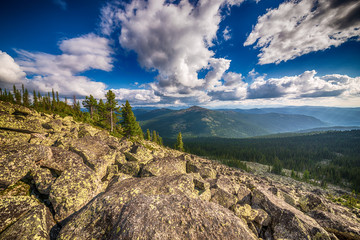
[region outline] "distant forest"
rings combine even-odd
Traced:
[[[343,131],[329,132],[296,136],[282,137],[237,139],[215,138],[198,138],[184,139],[184,146],[186,151],[197,155],[219,160],[226,164],[237,167],[243,167],[239,161],[251,161],[274,166],[279,160],[283,168],[303,172],[307,170],[310,174],[310,178],[322,182],[351,187],[358,192],[360,191],[360,130],[354,130],[350,131]],[[173,146],[173,140],[165,140],[165,145]]]

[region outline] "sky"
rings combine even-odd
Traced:
[[[11,89],[13,84],[44,93],[54,90],[64,97],[76,95],[78,99],[91,95],[99,99],[109,90],[114,91],[120,104],[127,100],[134,106],[163,107],[183,107],[197,105],[212,108],[242,108],[310,105],[315,106],[360,107],[360,1],[356,0],[147,0],[128,0],[124,1],[104,0],[13,0],[0,2],[0,88]]]

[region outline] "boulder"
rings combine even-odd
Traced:
[[[100,178],[104,177],[106,173],[107,167],[115,162],[116,152],[112,149],[98,137],[85,136],[85,137],[76,140],[71,143],[70,150],[78,154],[82,157],[85,164],[89,167],[96,172],[96,173]]]
[[[211,199],[210,201],[218,204],[226,208],[230,208],[237,203],[238,199],[233,195],[227,192],[220,188],[212,188],[211,191]]]
[[[252,205],[257,206],[261,208],[271,215],[271,221],[270,226],[273,233],[273,238],[294,239],[313,239],[316,234],[322,234],[322,239],[331,239],[331,237],[316,221],[290,205],[280,198],[277,197],[270,192],[266,189],[261,186],[257,186],[257,189],[253,189]]]
[[[53,157],[42,162],[40,165],[42,167],[54,170],[60,176],[63,171],[68,170],[74,169],[83,164],[83,159],[77,154],[73,152],[60,148],[55,147],[51,147],[51,149]]]
[[[140,174],[142,177],[155,176],[173,175],[184,174],[186,173],[186,162],[183,158],[179,157],[177,158],[168,157],[160,159],[156,159],[145,165],[142,169]]]
[[[245,239],[243,240],[258,239],[248,229],[246,224],[238,218],[233,215],[230,211],[215,204],[179,195],[159,196],[147,196],[141,195],[129,201],[125,206],[117,222],[111,231],[109,239]]]
[[[49,169],[43,168],[37,168],[36,170],[32,171],[32,173],[31,174],[35,184],[36,189],[42,194],[47,195],[49,195],[50,191],[52,185],[55,180],[55,178]]]
[[[149,150],[143,146],[138,144],[134,144],[129,152],[125,152],[126,159],[129,161],[134,161],[142,164],[146,164],[147,163],[153,159],[153,155],[152,155],[150,150]]]
[[[316,220],[319,224],[321,226],[329,232],[333,233],[340,239],[359,240],[360,238],[360,220],[351,221],[350,222],[348,218],[344,217],[340,214],[336,214],[329,212],[318,210],[314,210],[309,213],[309,214],[312,218]]]
[[[236,204],[233,208],[235,215],[246,220],[247,222],[251,222],[255,220],[255,219],[258,215],[258,211],[253,209],[252,209],[250,205],[246,204],[242,206],[243,205]]]
[[[14,223],[34,207],[40,205],[40,202],[33,198],[29,196],[1,196],[0,199],[0,233],[4,230],[9,226]]]
[[[119,171],[125,174],[130,175],[135,177],[139,175],[140,170],[140,166],[138,162],[125,162],[125,163],[120,165]]]
[[[2,191],[0,191],[0,196],[29,196],[30,190],[30,186],[22,181],[18,181],[18,182],[10,186],[4,190]]]
[[[76,238],[83,239],[95,238],[96,239],[109,239],[109,238],[121,215],[123,207],[132,199],[140,195],[158,195],[160,199],[161,195],[185,195],[191,198],[199,198],[198,192],[194,188],[194,184],[192,176],[188,175],[176,175],[174,176],[148,177],[146,178],[119,178],[118,181],[112,181],[104,193],[96,198],[86,206],[69,221],[61,230],[59,237],[59,239],[72,239]]]
[[[33,208],[24,215],[17,221],[0,234],[0,240],[6,240],[10,239],[19,240],[31,240],[35,239],[44,240],[50,240],[50,232],[51,228],[55,225],[55,223],[52,218],[52,216],[48,208],[43,205],[38,205]]]
[[[15,183],[24,177],[32,170],[36,168],[42,161],[46,161],[52,158],[52,153],[49,147],[41,145],[23,144],[16,146],[4,146],[0,151],[0,190],[6,189],[9,186]]]
[[[93,198],[102,191],[104,186],[98,178],[90,168],[84,165],[81,165],[76,168],[69,170],[65,170],[56,180],[51,187],[49,199],[53,206],[55,213],[55,218],[57,221],[61,221],[73,213],[81,208]]]

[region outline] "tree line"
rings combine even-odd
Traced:
[[[115,94],[109,89],[105,96],[105,100],[101,99],[98,100],[91,95],[86,97],[82,102],[87,111],[82,111],[80,102],[74,95],[71,103],[65,96],[64,101],[60,100],[59,93],[54,91],[43,94],[34,90],[31,96],[28,90],[22,85],[21,89],[17,89],[14,84],[12,91],[0,88],[0,100],[3,101],[21,105],[43,112],[51,114],[57,114],[63,117],[66,116],[72,116],[74,120],[84,122],[109,130],[112,135],[119,137],[127,137],[143,139],[144,135],[128,101],[120,107],[115,98]],[[162,145],[162,140],[156,142]],[[158,133],[156,138],[161,139]]]
[[[204,156],[221,161],[226,164],[242,168],[240,161],[252,161],[272,166],[273,173],[281,173],[282,168],[293,170],[302,173],[302,180],[308,181],[310,178],[322,184],[330,183],[347,186],[360,191],[360,130],[351,130],[342,132],[338,131],[307,135],[303,136],[263,138],[233,139],[215,138],[194,138],[184,139],[184,146],[186,151],[197,155]],[[165,140],[165,144],[172,144],[173,141]],[[300,177],[295,175],[293,177]]]

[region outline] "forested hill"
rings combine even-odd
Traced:
[[[268,134],[286,132],[292,132],[312,128],[323,127],[327,126],[325,123],[313,117],[303,115],[293,114],[270,113],[258,114],[245,113],[233,111],[229,111],[211,110],[195,106],[186,109],[180,110],[159,109],[146,111],[136,110],[134,112],[141,125],[143,130],[148,129],[153,129],[159,132],[161,136],[168,138],[175,138],[179,131],[185,138],[192,137],[215,137],[240,138],[264,135]]]
[[[251,161],[270,165],[274,165],[279,159],[282,167],[300,172],[309,171],[311,177],[321,182],[323,181],[339,185],[344,184],[360,192],[360,130],[353,130],[351,131],[337,131],[313,134],[289,134],[289,137],[283,134],[278,136],[274,136],[263,138],[235,139],[215,138],[202,138],[184,139],[184,144],[185,150],[191,153],[216,159],[233,166],[238,166],[240,161]],[[165,144],[172,145],[173,141],[165,140]]]

